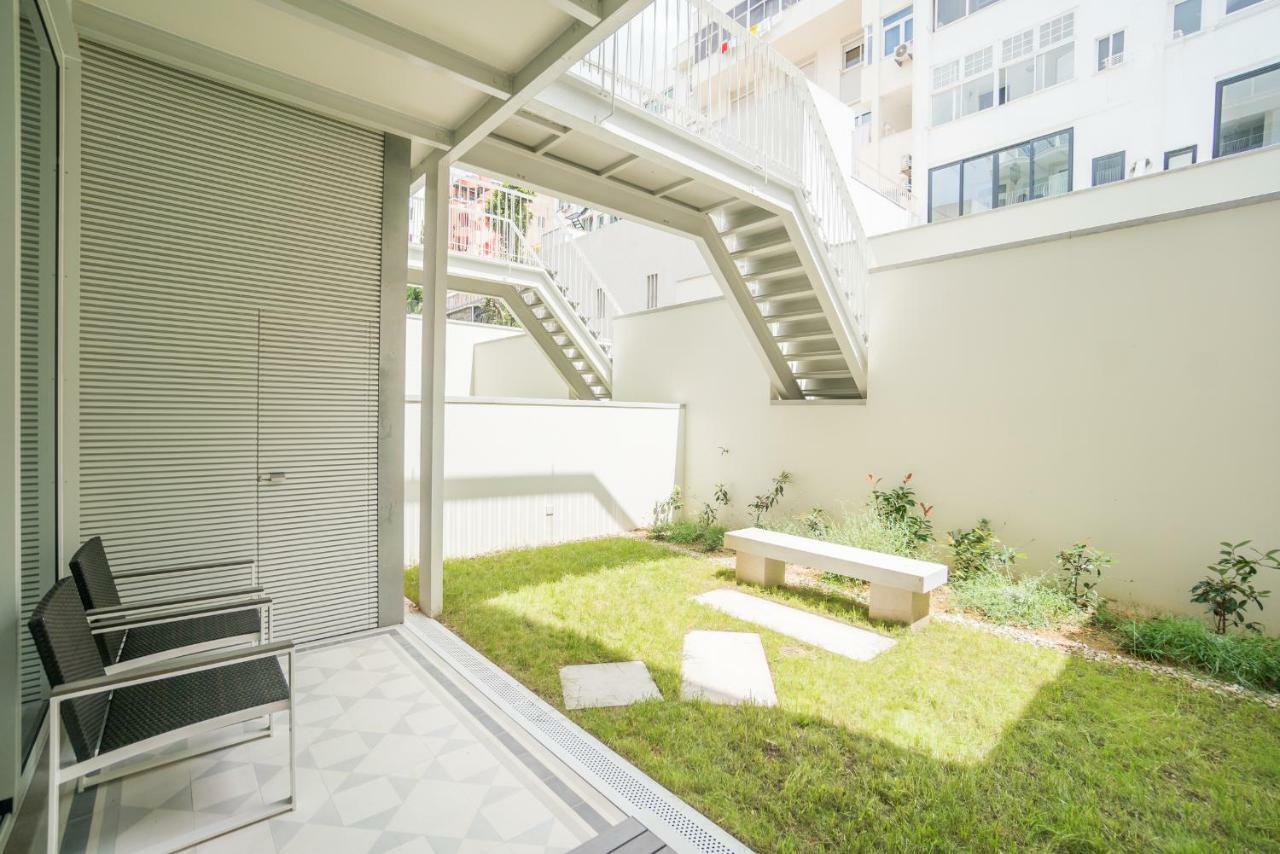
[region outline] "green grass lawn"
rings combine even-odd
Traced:
[[[626,708],[567,712],[571,718],[749,845],[761,851],[1040,850],[1280,851],[1280,715],[1255,701],[1226,697],[1171,679],[1085,659],[938,622],[914,634],[893,630],[900,643],[871,662],[852,662],[690,602],[698,592],[735,584],[730,570],[641,541],[618,538],[446,562],[444,623],[554,706],[563,709],[558,669],[567,664],[643,659],[665,698]],[[780,701],[776,708],[720,706],[679,700],[682,639],[692,629],[757,631],[762,637]],[[869,625],[864,612],[847,598],[800,588],[756,593],[857,624]]]

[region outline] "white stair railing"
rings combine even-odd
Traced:
[[[558,227],[542,235],[539,254],[544,264],[570,303],[574,305],[580,317],[607,351],[613,339],[613,320],[621,311],[613,295],[577,244],[577,232],[572,224],[557,213],[554,222]]]
[[[863,229],[806,79],[792,64],[707,0],[654,0],[642,12],[602,42],[571,70],[574,75],[599,87],[603,92],[704,140],[759,171],[766,179],[787,182],[801,191],[807,216],[821,238],[828,264],[850,316],[866,343],[869,277]]]

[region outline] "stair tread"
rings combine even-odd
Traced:
[[[829,330],[818,330],[806,332],[788,333],[774,336],[775,341],[782,343],[797,341],[817,340],[826,338],[830,338],[834,339],[835,333]]]

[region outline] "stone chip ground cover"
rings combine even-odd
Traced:
[[[1280,850],[1280,713],[1255,700],[1213,692],[1177,679],[1039,646],[966,625],[939,621],[914,634],[870,623],[856,602],[812,588],[749,590],[750,594],[888,635],[898,643],[868,662],[852,661],[698,604],[693,598],[715,589],[736,589],[730,569],[650,543],[616,538],[446,562],[444,623],[549,702],[563,709],[559,668],[570,664],[643,661],[666,701],[568,712],[570,717],[756,850],[785,852],[882,850]],[[758,633],[773,677],[778,706],[728,705],[679,700],[685,634],[700,630]]]

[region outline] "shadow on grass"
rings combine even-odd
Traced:
[[[952,674],[948,689],[920,696],[884,688],[884,702],[896,704],[888,721],[909,720],[911,714],[945,719],[977,704],[1007,704],[1007,720],[971,762],[942,758],[937,745],[902,746],[903,733],[879,731],[861,720],[839,725],[816,710],[794,708],[781,684],[779,708],[721,706],[679,700],[678,654],[669,649],[643,657],[665,699],[628,707],[569,712],[573,719],[750,846],[762,851],[945,850],[1039,850],[1198,849],[1276,850],[1280,832],[1280,718],[1264,708],[1200,692],[1175,682],[1066,656],[1046,680],[1007,697],[989,682],[988,671],[1018,678],[1014,644],[936,626],[912,641],[963,664],[964,656],[1009,649],[1011,660],[975,673]],[[501,556],[502,576],[447,599],[444,620],[468,642],[558,708],[563,708],[558,672],[564,664],[632,660],[638,652],[568,627],[528,617],[504,593],[618,567],[617,558],[630,553],[642,563],[656,559],[645,543],[629,545],[568,568],[574,550],[554,549],[560,566],[535,579],[527,552]],[[581,602],[583,612],[625,607],[627,590],[619,589],[618,600]],[[688,628],[735,626],[730,617],[699,614]],[[866,668],[876,665],[840,661],[839,667]],[[915,672],[924,689],[934,675]],[[881,698],[862,696],[847,701],[877,703]],[[912,669],[886,670],[900,679]]]

